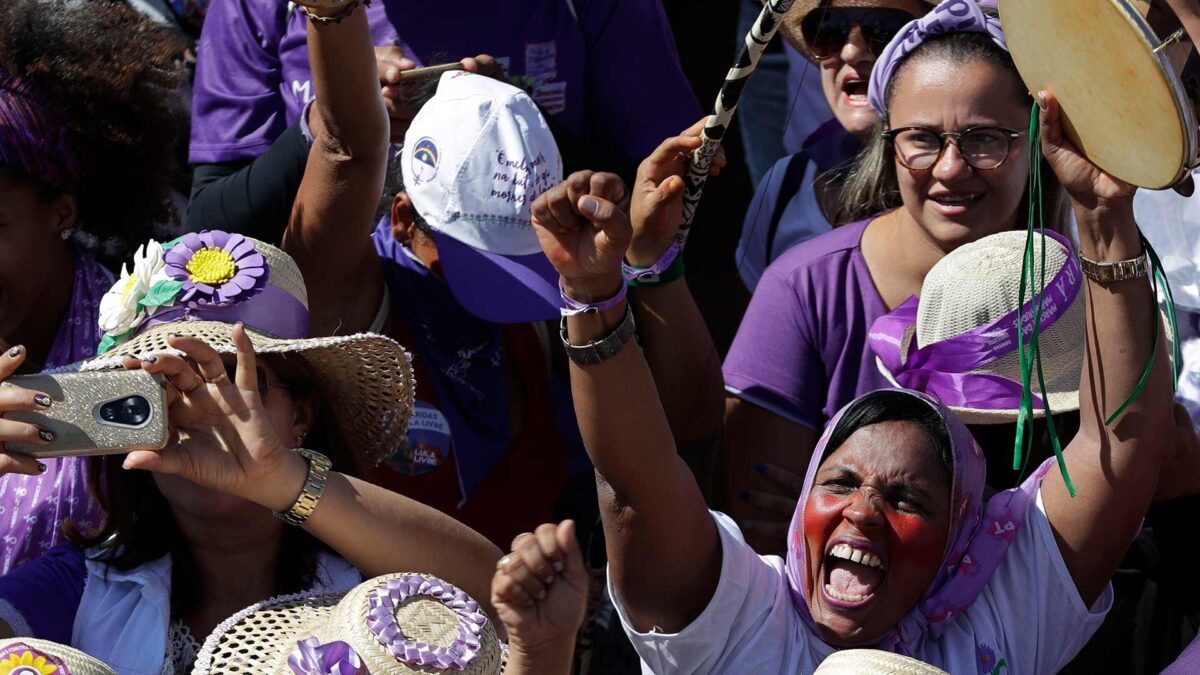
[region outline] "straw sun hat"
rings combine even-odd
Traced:
[[[809,60],[815,63],[816,61],[809,50],[807,42],[799,29],[799,22],[810,12],[820,6],[835,7],[866,7],[881,6],[879,0],[797,0],[788,12],[789,18],[784,20],[782,28],[784,34],[798,51]],[[918,0],[931,8],[937,4],[936,0]],[[794,21],[791,17],[795,17]]]
[[[248,607],[218,626],[206,640],[198,656],[193,675],[223,675],[237,673],[260,675],[314,675],[335,672],[345,675],[410,675],[451,672],[467,675],[499,675],[504,657],[494,627],[471,598],[454,586],[427,575],[404,573],[376,577],[343,594],[284,596]]]
[[[961,357],[964,351],[984,362],[956,372],[930,366],[937,376],[981,375],[1014,389],[1021,385],[1020,357],[1014,346],[995,348],[995,357],[979,357],[982,345],[992,346],[1010,337],[1015,338],[1015,319],[1026,238],[1026,232],[1012,231],[996,234],[960,247],[938,262],[925,277],[919,299],[910,300],[872,326],[870,339],[880,373],[894,386],[914,388],[937,396],[967,424],[1005,423],[1015,421],[1020,403],[996,407],[983,405],[977,389],[968,384],[963,386],[965,401],[957,401],[909,381],[898,381],[899,371],[911,366],[917,350],[951,352],[951,357]],[[1046,396],[1053,412],[1078,410],[1078,383],[1084,354],[1085,330],[1085,303],[1080,272],[1073,253],[1059,234],[1045,237],[1047,288],[1042,312],[1054,322],[1043,321],[1039,337]],[[889,368],[882,350],[893,343],[901,368]],[[880,329],[884,321],[902,316],[907,308],[910,312],[906,318],[894,324],[890,336]],[[990,325],[995,329],[974,342],[964,342],[971,331],[979,331]],[[1035,260],[1040,261],[1040,235],[1035,235]],[[1044,395],[1035,376],[1033,384],[1034,395]],[[1035,416],[1043,416],[1042,406],[1035,405]],[[1076,284],[1075,294],[1069,294],[1070,284]],[[915,303],[916,311],[912,322],[911,308]],[[1030,307],[1027,290],[1026,310]]]
[[[854,649],[834,652],[814,671],[814,675],[948,675],[945,671],[923,662],[912,658],[893,653],[867,649]]]
[[[293,354],[302,357],[312,369],[319,389],[338,423],[347,449],[371,466],[388,457],[405,434],[413,406],[413,373],[409,354],[393,339],[375,334],[309,338],[307,292],[301,271],[289,256],[272,245],[240,235],[213,231],[186,235],[163,246],[153,241],[138,249],[132,270],[123,269],[119,280],[100,303],[100,323],[105,335],[96,358],[82,365],[84,371],[121,368],[122,356],[138,357],[156,353],[179,353],[166,343],[170,333],[199,337],[222,354],[236,353],[231,334],[235,323],[241,321],[258,354]]]
[[[116,675],[114,670],[99,660],[73,648],[48,641],[29,638],[0,639],[0,675]]]

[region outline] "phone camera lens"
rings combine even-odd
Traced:
[[[120,400],[107,403],[101,407],[100,416],[105,421],[124,426],[139,426],[149,419],[151,410],[149,402],[142,396],[131,396]]]

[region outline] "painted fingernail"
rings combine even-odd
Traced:
[[[596,200],[589,197],[586,197],[581,200],[580,207],[588,213],[593,215],[597,213],[599,204]]]
[[[753,465],[753,469],[758,473],[762,474],[766,472],[766,464],[763,462],[758,462]]]
[[[45,429],[39,429],[38,435],[43,441],[47,442],[51,442],[55,440],[55,435],[52,431]]]
[[[1048,110],[1048,104],[1046,100],[1045,92],[1040,90],[1036,93],[1036,97],[1038,104],[1039,108],[1044,111]]]
[[[554,571],[561,573],[565,568],[562,562],[554,562],[552,567],[556,570]]]
[[[12,358],[16,358],[20,356],[22,350],[22,346],[18,345],[13,347],[9,350],[8,355]]]
[[[739,498],[743,501],[749,502],[750,498],[750,494],[748,490],[742,490],[739,494]]]
[[[47,465],[41,462],[38,462],[37,465],[39,472],[39,473],[45,474],[48,468]]]
[[[139,359],[144,363],[154,363],[157,361],[157,357],[153,355],[146,356]]]
[[[38,393],[40,394],[35,394],[34,398],[35,404],[42,408],[49,408],[52,403],[52,399],[47,395],[43,393]]]

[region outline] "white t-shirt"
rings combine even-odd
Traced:
[[[976,602],[953,622],[939,640],[926,642],[918,658],[954,674],[991,673],[1001,658],[1006,663],[1003,675],[1055,673],[1075,655],[1100,625],[1112,602],[1111,584],[1089,611],[1084,605],[1062,559],[1044,511],[1039,490],[1037,508],[1029,509],[1026,521]],[[777,556],[759,556],[745,543],[736,524],[724,514],[712,512],[721,536],[723,558],[720,579],[714,597],[698,618],[678,634],[640,633],[633,629],[624,608],[609,581],[609,591],[626,632],[642,660],[643,672],[658,675],[714,673],[810,674],[834,649],[811,633],[793,607],[783,560]]]

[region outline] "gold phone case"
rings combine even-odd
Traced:
[[[13,442],[4,445],[8,452],[38,457],[86,456],[124,453],[136,449],[159,450],[166,446],[168,435],[165,393],[158,376],[138,370],[15,376],[0,386],[18,386],[47,394],[53,401],[46,411],[19,411],[3,413],[4,418],[35,424],[56,434],[53,442],[43,446]]]

